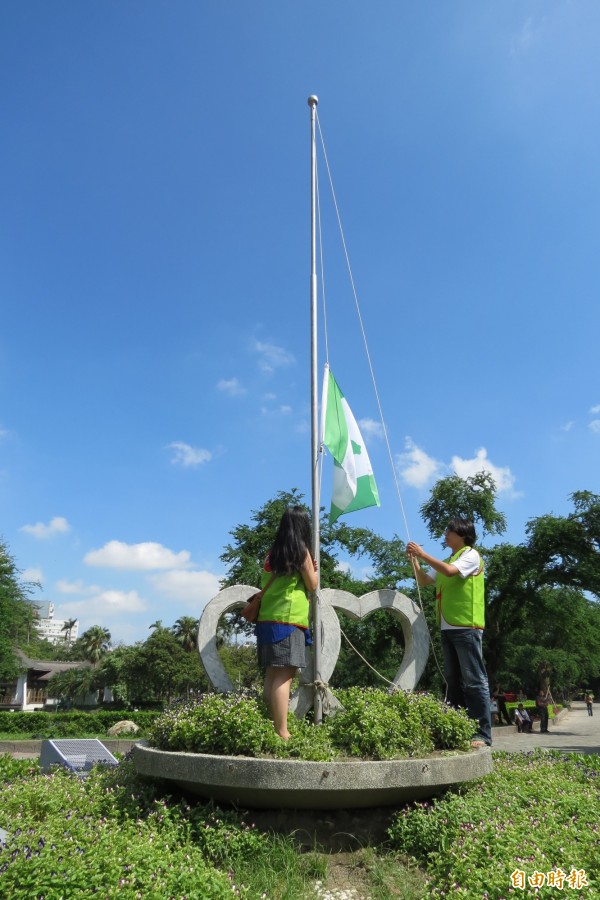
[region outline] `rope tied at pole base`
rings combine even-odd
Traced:
[[[328,683],[319,679],[314,679],[316,680],[309,685],[314,687],[316,693],[320,698],[323,713],[327,715],[331,714],[333,707],[328,698],[331,696]]]

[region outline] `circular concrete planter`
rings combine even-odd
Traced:
[[[424,758],[382,761],[332,762],[307,762],[299,760],[279,760],[163,751],[148,747],[142,741],[133,747],[134,766],[140,775],[172,781],[185,790],[201,797],[244,808],[285,809],[347,809],[397,805],[413,800],[428,798],[456,783],[477,779],[492,771],[492,751],[488,748],[447,756],[438,755]]]

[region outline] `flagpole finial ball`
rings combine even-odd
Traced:
[[[315,95],[310,95],[308,99],[308,105],[312,107],[316,107],[318,104],[318,97]]]

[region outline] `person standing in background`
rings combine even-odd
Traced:
[[[548,713],[549,695],[549,690],[540,689],[536,699],[536,709],[540,719],[540,733],[548,733],[548,729],[549,717]]]
[[[506,703],[505,693],[500,684],[497,684],[494,694],[494,698],[497,700],[499,723],[501,726],[503,715],[507,725],[511,725],[511,723]]]

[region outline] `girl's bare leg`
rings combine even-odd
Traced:
[[[295,667],[285,667],[271,666],[266,669],[264,688],[264,694],[266,702],[273,720],[276,733],[284,740],[288,740],[290,736],[287,725],[290,691],[292,681],[297,671]]]

